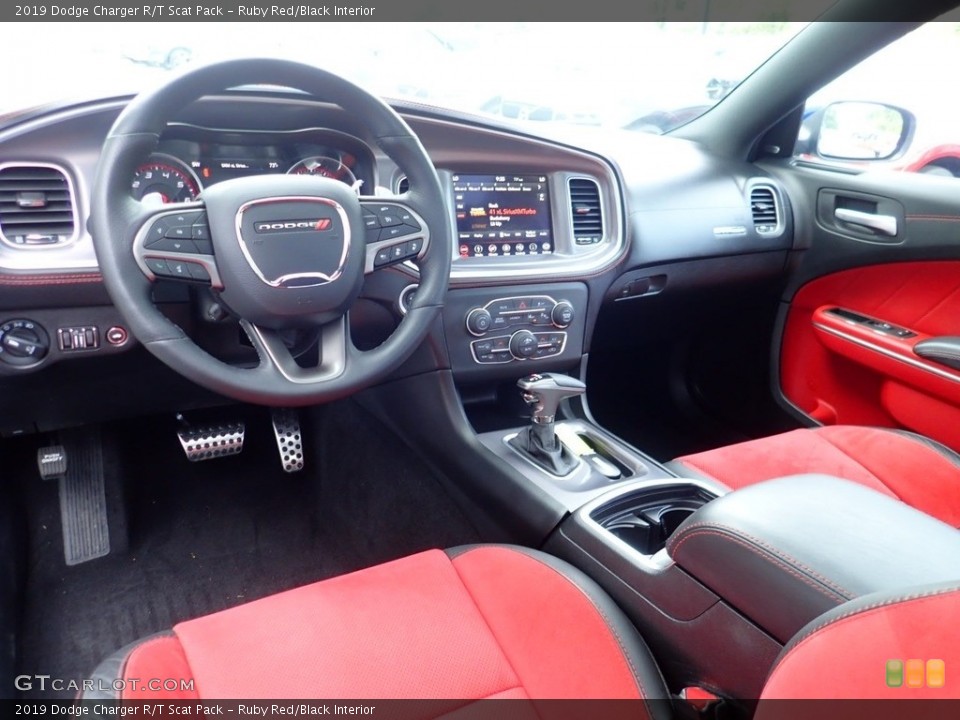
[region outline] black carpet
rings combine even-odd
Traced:
[[[480,540],[476,532],[421,461],[392,434],[350,400],[316,409],[303,429],[308,438],[307,468],[299,474],[282,473],[266,413],[247,408],[247,445],[240,456],[193,464],[186,461],[180,450],[172,422],[152,421],[105,429],[108,505],[127,508],[129,547],[76,567],[64,566],[56,483],[40,483],[30,462],[35,445],[7,456],[24,480],[30,540],[30,552],[24,614],[21,625],[19,672],[81,681],[106,655],[138,638],[169,628],[176,623],[277,592],[432,547],[448,547]],[[30,697],[66,697],[72,693],[32,693]],[[122,527],[122,513],[115,514],[111,531]]]

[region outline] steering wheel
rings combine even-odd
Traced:
[[[196,69],[153,91],[136,97],[117,118],[104,144],[92,193],[90,226],[106,290],[135,337],[157,358],[200,385],[239,400],[269,405],[303,405],[329,401],[371,385],[401,364],[426,337],[440,310],[447,287],[451,257],[451,230],[440,180],[425,150],[408,125],[385,103],[344,79],[314,67],[288,61],[259,59],[229,61]],[[410,190],[402,195],[365,197],[335,179],[303,175],[265,175],[228,180],[204,189],[197,202],[148,209],[130,196],[130,180],[136,168],[154,149],[173,114],[198,98],[243,84],[266,84],[297,89],[340,106],[365,127],[371,139],[408,175]],[[260,357],[258,366],[250,368],[227,365],[200,348],[153,304],[150,289],[159,277],[210,286],[220,303],[236,315]],[[347,313],[361,290],[364,275],[390,263],[414,258],[420,269],[419,288],[402,321],[387,340],[372,350],[360,351],[351,343]],[[300,367],[283,341],[280,333],[293,328],[319,328],[319,359],[315,367]]]

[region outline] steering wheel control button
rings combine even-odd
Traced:
[[[422,239],[417,239],[411,240],[406,243],[406,255],[409,257],[418,255],[422,249],[423,243]]]
[[[192,225],[177,225],[167,229],[165,233],[165,238],[182,239],[188,239],[192,237]]]
[[[190,278],[189,262],[167,259],[168,271],[167,275],[170,277],[179,278]]]
[[[158,252],[191,253],[197,253],[198,249],[195,243],[189,239],[183,239],[163,238],[149,243],[146,247],[151,250]]]
[[[126,343],[129,338],[128,330],[121,326],[112,326],[105,332],[104,337],[109,344],[115,346],[120,346]]]
[[[408,210],[400,210],[399,216],[404,225],[415,230],[421,230],[421,227],[419,223]]]
[[[169,276],[170,270],[167,264],[167,261],[161,258],[155,258],[147,257],[144,262],[153,274],[159,277],[164,277]]]
[[[193,242],[195,246],[198,253],[204,255],[214,255],[212,242],[209,240],[194,240]]]
[[[402,225],[397,225],[392,227],[386,227],[380,230],[379,237],[380,240],[392,240],[409,234],[409,229]]]
[[[376,205],[374,209],[382,227],[388,227],[396,225],[400,225],[404,222],[400,216],[402,210],[399,206],[386,204]]]
[[[189,262],[191,263],[187,263],[188,267],[188,271],[191,279],[206,282],[210,282],[211,278],[208,272],[204,266],[198,263]]]
[[[392,249],[389,247],[384,247],[379,249],[374,260],[374,267],[382,267],[389,264],[393,261],[392,254]]]

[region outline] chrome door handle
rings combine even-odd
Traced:
[[[897,232],[897,218],[893,216],[876,214],[844,208],[835,208],[835,218],[840,221],[867,228],[891,237],[896,236]]]

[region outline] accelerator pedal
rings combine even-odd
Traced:
[[[66,565],[72,566],[107,555],[110,551],[110,540],[105,489],[103,454],[99,427],[93,426],[60,433],[61,445],[42,448],[38,451],[38,463],[42,478],[58,480],[64,554]]]
[[[273,408],[271,415],[272,424],[283,470],[288,473],[298,472],[304,468],[304,456],[302,435],[298,416],[295,410],[287,408]]]
[[[194,425],[189,424],[182,415],[177,415],[182,427],[177,433],[182,448],[188,460],[192,462],[196,462],[239,454],[243,449],[245,434],[245,423],[241,421]]]

